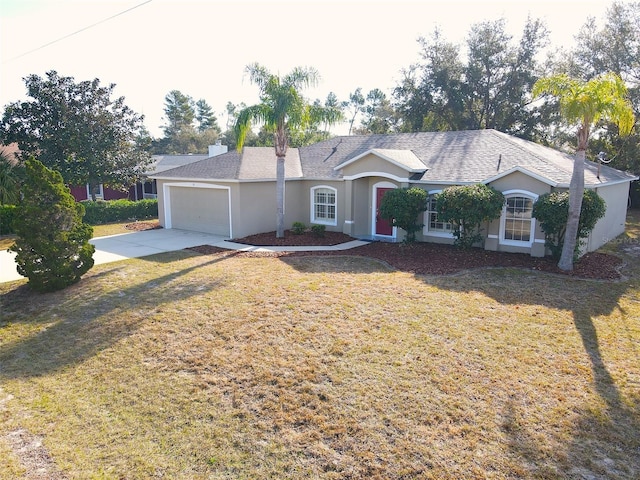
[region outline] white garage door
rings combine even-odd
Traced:
[[[172,186],[170,190],[171,216],[171,224],[172,228],[209,233],[229,237],[230,233],[229,202],[228,189],[185,187]]]

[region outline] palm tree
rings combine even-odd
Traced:
[[[617,124],[620,135],[628,135],[634,126],[634,115],[631,103],[627,98],[627,89],[621,78],[613,73],[607,73],[585,82],[562,74],[539,79],[533,86],[533,98],[548,94],[557,99],[561,114],[568,123],[577,126],[577,145],[569,191],[569,211],[563,247],[558,267],[565,271],[573,270],[573,261],[576,247],[578,228],[584,189],[584,166],[590,133],[595,124],[602,120]]]
[[[284,195],[285,173],[285,158],[288,146],[288,136],[290,131],[304,127],[309,124],[325,121],[332,122],[333,120],[323,108],[312,108],[300,94],[301,88],[316,85],[319,78],[318,72],[312,68],[297,67],[291,72],[281,78],[271,73],[264,67],[256,63],[246,66],[246,71],[249,75],[251,82],[257,85],[260,90],[260,104],[244,108],[239,113],[234,127],[237,139],[236,149],[241,153],[244,142],[253,122],[261,123],[267,131],[273,133],[276,159],[276,202],[277,206],[276,235],[279,239],[284,237]]]

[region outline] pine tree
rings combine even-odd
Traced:
[[[26,161],[26,178],[23,188],[23,198],[18,206],[18,214],[13,226],[17,235],[16,243],[9,249],[17,253],[16,261],[18,273],[28,278],[30,287],[39,292],[46,292],[60,290],[79,281],[82,275],[94,265],[93,254],[96,248],[88,242],[93,232],[92,227],[82,222],[84,207],[73,198],[59,173],[47,168],[40,162],[32,158]]]

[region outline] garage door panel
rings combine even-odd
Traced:
[[[171,187],[170,197],[171,207],[171,224],[173,228],[203,232],[226,236],[230,236],[229,207],[229,199],[228,190],[223,189],[186,187]]]

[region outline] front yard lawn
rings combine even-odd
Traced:
[[[629,247],[638,243],[638,222],[634,219],[629,233],[609,248],[624,259],[623,281],[591,281],[515,268],[472,270],[452,276],[427,276],[395,270],[377,260],[351,256],[293,256],[252,258],[231,252],[206,255],[184,251],[96,266],[79,283],[63,291],[44,295],[32,294],[21,281],[0,285],[0,478],[19,478],[40,469],[52,478],[302,479],[414,479],[551,479],[560,478],[627,479],[640,477],[640,260]]]

